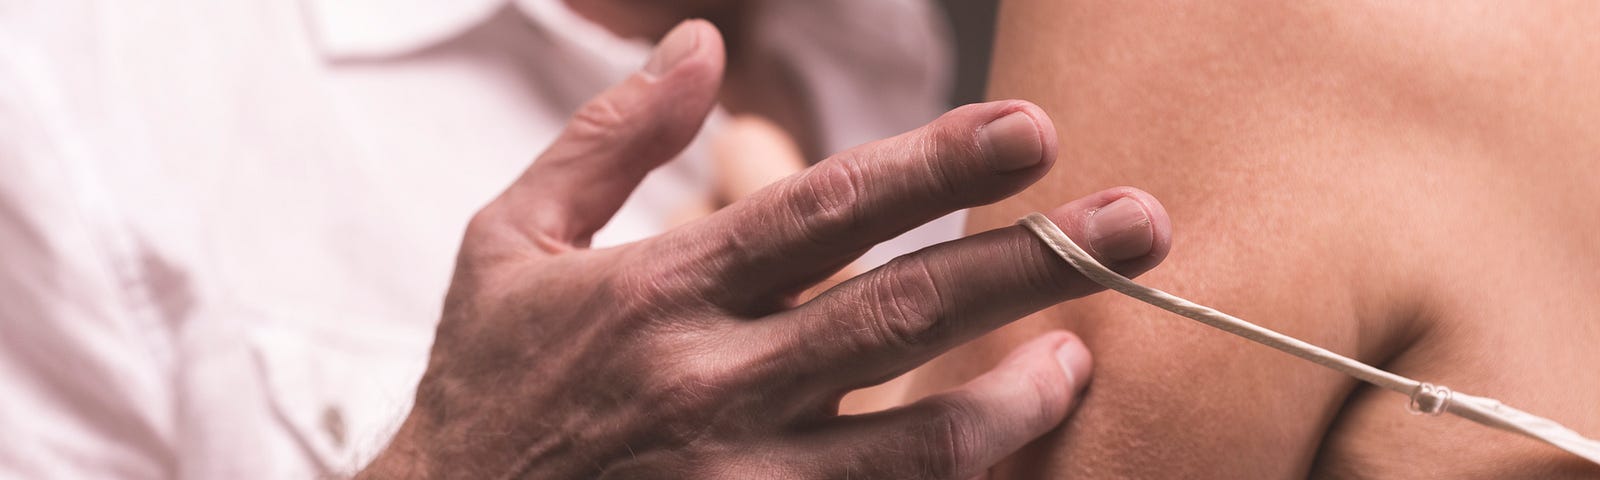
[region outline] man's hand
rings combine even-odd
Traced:
[[[362,474],[367,477],[698,478],[970,478],[1062,421],[1090,373],[1090,353],[1068,332],[1051,332],[1022,347],[996,368],[962,387],[889,411],[854,416],[836,414],[843,393],[890,379],[969,339],[1047,306],[1097,291],[1020,227],[1004,228],[924,249],[837,285],[800,305],[795,295],[881,241],[954,210],[992,202],[1020,191],[1049,169],[1056,151],[1054,128],[1037,106],[1015,101],[963,106],[919,130],[843,152],[712,214],[655,238],[614,248],[588,249],[586,245],[648,171],[676,155],[694,135],[714,101],[723,64],[721,39],[710,24],[690,20],[670,33],[645,69],[584,106],[557,141],[505,192],[475,216],[468,229],[426,373],[418,387],[414,408],[388,449]],[[1052,219],[1105,263],[1130,276],[1157,265],[1168,249],[1168,225],[1162,208],[1145,193],[1125,188],[1096,193],[1048,212]]]

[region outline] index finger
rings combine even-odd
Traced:
[[[1023,101],[1003,101],[959,107],[920,129],[846,151],[759,192],[710,217],[698,227],[678,234],[706,248],[718,284],[739,285],[754,304],[764,304],[765,297],[794,293],[829,275],[873,246],[955,210],[994,202],[1013,194],[1040,178],[1053,162],[1056,149],[1054,130],[1047,115],[1038,107]]]

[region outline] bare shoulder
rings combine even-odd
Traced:
[[[1174,248],[1163,265],[1140,280],[1384,368],[1507,402],[1560,421],[1592,436],[1600,435],[1600,378],[1589,366],[1600,364],[1600,320],[1593,312],[1600,271],[1600,136],[1584,125],[1600,124],[1600,56],[1572,54],[1600,50],[1600,14],[1579,4],[1413,4],[1329,2],[1207,2],[1190,4],[1011,0],[1003,5],[990,96],[1033,100],[1055,117],[1062,156],[1053,174],[1019,197],[972,213],[971,230],[989,229],[1083,193],[1118,184],[1142,187],[1164,201],[1174,222]],[[1348,378],[1123,298],[1106,293],[1041,313],[936,361],[916,375],[913,392],[931,391],[982,370],[1015,344],[1047,328],[1078,330],[1096,354],[1096,377],[1080,409],[1064,428],[1004,467],[1000,473],[1108,477],[1284,478],[1313,474],[1339,477],[1556,475],[1584,468],[1557,450],[1459,420],[1410,417],[1401,396],[1361,387]]]

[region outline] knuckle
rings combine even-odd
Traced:
[[[680,229],[663,234],[649,242],[646,257],[660,262],[658,274],[670,277],[681,294],[690,296],[694,300],[712,301],[738,297],[742,293],[738,286],[722,281],[733,266],[747,263],[746,258],[750,249],[748,242],[742,235]]]
[[[869,311],[867,317],[878,344],[894,348],[909,348],[924,343],[943,326],[942,315],[944,300],[933,274],[926,262],[916,256],[897,258],[882,270],[883,274],[871,277]]]
[[[1066,405],[1071,396],[1069,385],[1064,383],[1061,374],[1045,369],[1035,369],[1022,373],[1018,381],[1031,395],[1031,403],[1017,406],[1021,408],[1034,407],[1031,411],[1023,410],[1031,414],[1024,417],[1032,424],[1042,425],[1053,422],[1065,414]]]
[[[1026,232],[1019,232],[1016,241],[1010,243],[1008,250],[1003,258],[1029,260],[1015,265],[1016,284],[1025,288],[1027,292],[1050,298],[1060,297],[1080,285],[1082,277],[1079,273],[1049,250],[1039,239]]]
[[[620,311],[644,321],[659,321],[670,317],[693,302],[697,298],[685,275],[658,262],[640,261],[624,267],[610,278],[610,289]]]
[[[921,467],[929,478],[955,478],[975,455],[977,438],[972,437],[976,431],[974,425],[971,404],[958,395],[947,395],[934,402],[935,415],[921,427],[923,451]]]
[[[470,218],[463,233],[461,249],[460,253],[463,259],[495,254],[504,250],[511,244],[517,233],[513,224],[507,220],[504,210],[491,203],[474,213]]]
[[[597,141],[617,140],[620,132],[628,126],[628,115],[626,110],[615,100],[607,96],[603,95],[589,101],[580,107],[574,114],[568,127],[572,133],[581,138],[593,139]]]
[[[664,376],[652,390],[650,397],[670,416],[679,417],[700,418],[709,410],[716,408],[728,390],[730,382],[725,381],[722,375],[712,372],[702,371],[692,368],[680,368],[677,373]]]
[[[759,237],[771,226],[751,222],[737,221],[694,225],[677,228],[647,242],[650,252],[647,256],[661,262],[662,274],[671,276],[681,293],[700,304],[720,307],[719,313],[741,316],[761,316],[772,312],[749,292],[749,285],[728,279],[739,278],[756,269],[751,267],[783,258],[788,253],[780,249],[767,248]]]
[[[719,414],[724,411],[756,409],[761,396],[747,394],[756,388],[757,374],[747,367],[749,363],[719,352],[715,346],[708,344],[696,345],[691,342],[677,342],[680,347],[658,356],[667,360],[659,363],[657,371],[649,376],[644,397],[663,421],[662,425],[683,425],[683,430],[673,432],[672,437],[683,440],[693,440],[696,435],[708,428],[750,428],[749,419]],[[720,425],[719,420],[734,422],[738,425]]]
[[[827,244],[831,232],[853,229],[859,220],[857,203],[862,187],[860,166],[848,161],[825,161],[813,167],[796,182],[792,184],[791,189],[785,197],[789,212],[798,228],[810,241]]]
[[[489,206],[480,209],[471,216],[467,224],[465,232],[465,238],[470,240],[492,234],[499,226],[502,222],[497,210]]]
[[[932,131],[924,135],[920,142],[922,165],[922,174],[926,180],[925,184],[931,195],[965,201],[971,200],[973,189],[963,187],[970,183],[963,180],[961,172],[973,170],[968,166],[983,161],[983,153],[974,135],[969,132],[958,133],[957,129],[935,127]]]

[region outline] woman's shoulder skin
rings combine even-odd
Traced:
[[[1051,175],[1021,196],[971,213],[970,230],[994,228],[1075,195],[1119,184],[1143,188],[1162,200],[1174,222],[1174,247],[1164,265],[1140,280],[1402,375],[1503,401],[1600,437],[1600,347],[1600,297],[1600,134],[1600,55],[1600,13],[1579,4],[1353,4],[1346,2],[1207,2],[1196,4],[1011,0],[1002,7],[990,96],[1031,100],[1053,115],[1061,143],[1060,160]],[[1002,476],[1067,478],[1518,477],[1594,476],[1594,468],[1551,447],[1452,417],[1413,417],[1405,411],[1406,397],[1360,385],[1350,378],[1113,294],[1104,294],[1036,314],[914,372],[911,396],[942,389],[986,369],[1011,347],[1049,328],[1072,328],[1096,354],[1096,374],[1080,409],[1063,428],[996,471]]]

